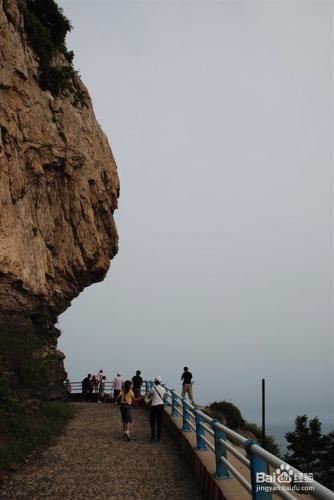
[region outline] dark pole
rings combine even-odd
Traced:
[[[262,441],[262,447],[265,448],[265,379],[262,379]]]

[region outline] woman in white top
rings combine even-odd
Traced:
[[[120,400],[119,401],[118,397],[121,392],[123,385],[123,381],[120,373],[118,372],[113,382],[112,386],[114,390],[114,405],[115,407],[117,403],[118,405]]]
[[[162,421],[164,409],[164,401],[166,397],[166,392],[165,388],[161,384],[161,377],[157,376],[154,380],[154,384],[149,395],[151,400],[150,416],[151,434],[151,442],[153,442],[156,436],[159,442],[161,438]]]

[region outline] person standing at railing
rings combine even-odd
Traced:
[[[95,376],[96,379],[96,381],[97,379],[99,386],[104,375],[102,368]]]
[[[93,401],[93,394],[95,383],[95,375],[91,376],[89,380],[88,391],[88,397],[89,401]]]
[[[188,396],[192,404],[194,404],[193,398],[192,387],[192,374],[189,370],[188,367],[184,367],[183,372],[181,377],[182,383],[182,397],[185,397],[186,393]]]
[[[135,397],[135,398],[139,398],[141,395],[141,387],[143,383],[143,379],[141,376],[141,372],[142,371],[138,370],[136,371],[136,375],[132,377],[133,390]],[[136,409],[137,407],[136,403],[134,407]]]
[[[106,376],[102,376],[102,377],[99,384],[99,394],[97,402],[104,402],[105,396],[105,390]]]
[[[96,379],[96,375],[93,375],[91,380],[91,384],[93,388],[94,393],[97,393],[98,391],[99,386],[99,382],[97,378]]]
[[[65,386],[66,390],[70,393],[72,392],[72,387],[69,379],[67,378],[65,382]]]
[[[85,400],[87,400],[88,393],[90,392],[91,382],[91,374],[88,374],[82,381],[82,398]]]
[[[157,376],[154,380],[154,384],[150,392],[149,397],[151,401],[150,415],[151,437],[151,441],[152,443],[157,435],[157,441],[160,441],[161,437],[162,421],[164,409],[164,401],[167,395],[166,390],[161,384],[161,377]]]
[[[123,384],[123,380],[120,373],[117,373],[117,374],[113,382],[113,384],[112,386],[114,390],[114,405],[116,406],[118,400],[118,396],[120,393],[122,389]]]

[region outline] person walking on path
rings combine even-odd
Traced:
[[[184,367],[184,370],[182,374],[181,379],[183,381],[182,390],[182,397],[185,397],[186,393],[188,396],[192,404],[194,404],[193,398],[192,387],[192,374],[189,370],[188,367]]]
[[[165,388],[161,384],[161,377],[157,376],[154,380],[154,384],[148,397],[151,399],[150,417],[151,435],[151,441],[152,443],[157,435],[157,441],[160,441],[161,437],[162,420],[163,416],[164,408],[164,401],[166,397],[166,392]]]
[[[133,389],[135,397],[135,398],[139,398],[141,395],[141,387],[143,383],[143,380],[141,376],[141,372],[142,371],[138,370],[136,371],[136,375],[132,377]],[[139,406],[135,405],[135,409]]]
[[[118,398],[119,395],[122,389],[123,383],[123,381],[120,373],[117,373],[117,374],[113,382],[114,396],[114,405],[116,406]]]
[[[131,381],[127,380],[124,384],[124,389],[121,390],[116,399],[116,401],[120,400],[120,406],[121,414],[123,425],[123,429],[124,437],[129,441],[131,441],[130,431],[132,419],[131,416],[131,408],[135,401],[142,398],[136,398],[131,388]]]

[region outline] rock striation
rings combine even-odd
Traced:
[[[118,237],[113,217],[119,194],[119,183],[116,166],[108,141],[95,118],[90,97],[78,75],[73,76],[76,88],[80,90],[81,100],[77,102],[69,91],[54,95],[48,90],[42,90],[38,82],[38,60],[27,39],[23,17],[14,0],[0,0],[0,349],[0,375],[13,380],[20,378],[20,346],[21,339],[32,348],[34,359],[42,359],[53,388],[47,392],[56,397],[64,375],[62,361],[63,355],[55,348],[59,331],[54,327],[58,315],[68,308],[72,300],[87,286],[103,279],[118,248]]]

